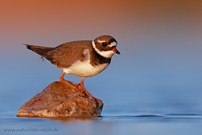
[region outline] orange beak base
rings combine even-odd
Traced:
[[[113,48],[114,53],[119,54],[121,53],[115,48]]]

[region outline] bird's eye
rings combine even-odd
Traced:
[[[105,47],[108,45],[106,44],[108,43],[104,42],[101,44]]]

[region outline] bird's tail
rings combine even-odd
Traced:
[[[52,47],[48,47],[42,46],[33,45],[25,44],[27,48],[27,49],[31,50],[40,55],[41,55],[41,56],[46,58],[47,53],[53,49]]]

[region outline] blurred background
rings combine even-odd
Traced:
[[[43,61],[39,56],[30,51],[25,48],[24,43],[49,46],[56,46],[62,43],[69,41],[88,39],[94,39],[100,35],[107,34],[114,36],[118,42],[118,48],[121,54],[113,57],[111,65],[102,73],[94,77],[86,79],[85,86],[96,97],[102,99],[105,104],[103,112],[103,115],[146,113],[201,113],[202,111],[202,10],[202,0],[135,0],[104,0],[100,1],[86,0],[0,0],[0,95],[0,112],[17,112],[17,110],[23,103],[42,90],[50,83],[59,79],[61,71],[47,61]],[[80,78],[66,75],[66,79],[76,82],[80,82]]]

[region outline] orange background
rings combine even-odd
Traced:
[[[121,42],[124,46],[128,46],[131,42],[126,44],[125,40],[132,40],[136,38],[149,38],[156,35],[156,38],[160,38],[162,34],[167,38],[172,37],[173,34],[180,34],[178,30],[190,31],[197,36],[200,36],[202,19],[202,1],[198,0],[164,0],[166,1],[158,0],[148,0],[144,1],[140,0],[104,0],[100,1],[90,0],[0,0],[0,28],[1,46],[15,46],[15,49],[19,48],[19,44],[28,43],[52,45],[54,46],[66,41],[81,39],[93,39],[99,35],[106,34],[111,34]]]

